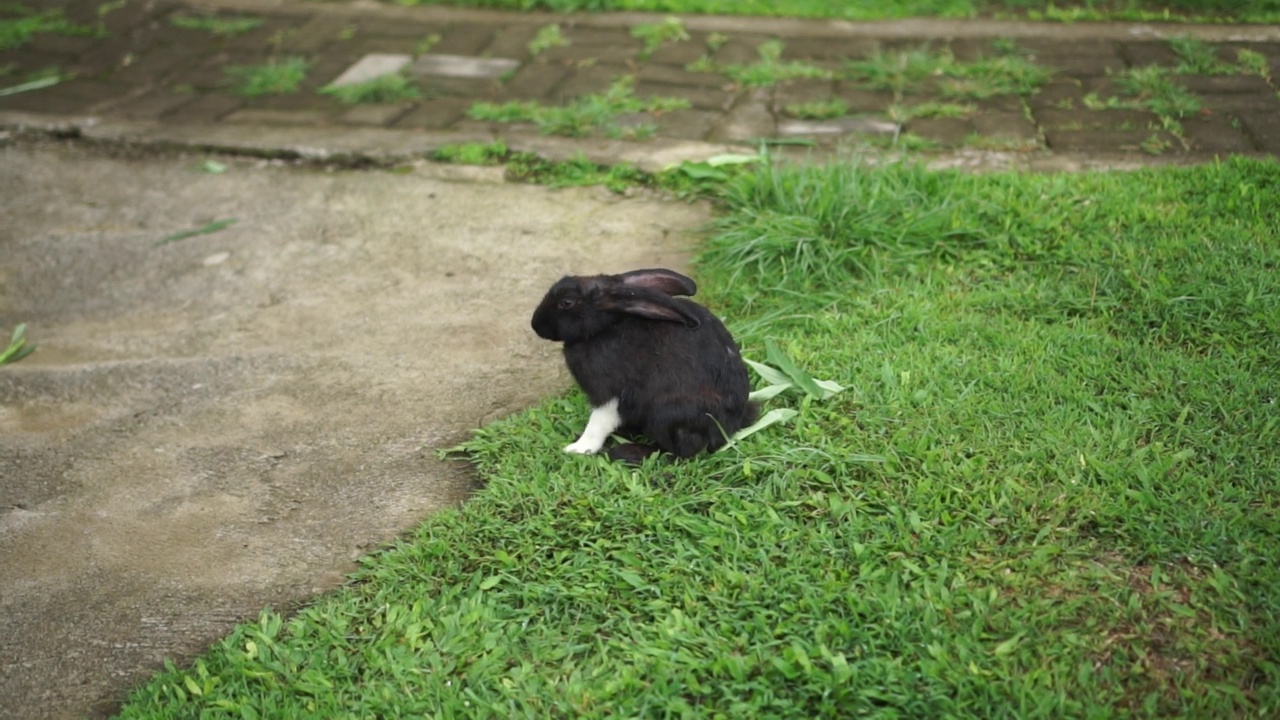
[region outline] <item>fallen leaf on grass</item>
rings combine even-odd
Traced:
[[[800,368],[778,348],[772,340],[766,340],[766,355],[777,367],[742,358],[768,385],[749,394],[749,401],[762,403],[792,388],[797,388],[818,400],[825,400],[842,391],[843,387],[833,381],[816,379]],[[778,408],[765,413],[756,423],[735,433],[729,443],[730,447],[737,441],[775,424],[793,419],[799,412],[789,408]]]
[[[797,366],[779,350],[772,341],[766,340],[766,352],[770,360],[780,367],[774,367],[746,359],[743,360],[769,385],[751,393],[749,399],[756,402],[764,402],[794,387],[819,400],[825,400],[842,391],[844,387],[834,381],[815,379]]]
[[[741,440],[772,425],[782,422],[788,421],[797,415],[798,411],[788,408],[778,408],[765,413],[757,422],[746,428],[741,429],[733,435],[732,441]]]

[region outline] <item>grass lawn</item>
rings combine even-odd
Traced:
[[[846,0],[393,0],[401,4],[444,4],[517,10],[584,11],[634,11],[752,15],[870,20],[915,17],[1022,17],[1064,21],[1087,20],[1192,20],[1215,22],[1280,22],[1280,0],[863,0],[853,2]]]
[[[483,429],[467,446],[488,486],[463,508],[435,515],[401,543],[367,557],[350,585],[286,619],[272,611],[241,627],[191,666],[169,669],[135,692],[122,717],[820,717],[824,716],[1030,718],[1146,716],[1273,717],[1280,713],[1280,208],[1280,164],[1234,161],[1200,168],[1081,175],[937,174],[908,166],[762,169],[734,179],[696,272],[704,300],[722,313],[752,359],[764,360],[764,340],[773,339],[799,366],[848,388],[822,403],[786,393],[766,407],[793,407],[800,414],[711,457],[632,469],[560,452],[586,419],[587,407],[576,391]]]

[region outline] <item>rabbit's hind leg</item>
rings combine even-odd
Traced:
[[[708,448],[715,449],[725,444],[722,434],[709,414],[686,411],[678,414],[667,413],[646,432],[660,448],[680,458],[689,458]]]

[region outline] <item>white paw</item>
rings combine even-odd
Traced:
[[[568,453],[589,455],[597,453],[601,449],[602,445],[588,441],[580,440],[565,447],[564,452]]]
[[[603,446],[610,433],[617,429],[623,423],[617,411],[618,401],[615,397],[603,405],[593,408],[586,427],[577,441],[565,447],[564,451],[568,453],[589,455],[597,453]]]

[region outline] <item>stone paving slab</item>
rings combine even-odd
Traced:
[[[34,114],[40,122],[86,125],[114,119],[211,129],[225,125],[308,128],[378,127],[400,132],[406,145],[421,145],[420,133],[459,133],[482,140],[501,138],[513,146],[545,144],[530,127],[474,120],[468,114],[474,103],[519,101],[559,107],[591,94],[605,93],[621,78],[629,78],[636,97],[682,100],[689,109],[626,116],[616,123],[621,130],[668,141],[756,146],[761,139],[780,137],[810,141],[818,152],[851,147],[882,148],[888,138],[907,133],[924,149],[943,154],[963,149],[1038,155],[1060,153],[1175,155],[1204,159],[1227,153],[1280,154],[1280,27],[930,21],[859,23],[762,18],[684,17],[689,39],[646,50],[631,29],[661,18],[643,14],[574,15],[522,14],[434,7],[408,8],[365,2],[329,5],[281,0],[270,4],[245,0],[137,1],[107,16],[108,36],[96,38],[37,35],[27,46],[0,54],[8,79],[56,66],[75,78],[43,89],[0,97],[0,124],[16,126]],[[781,63],[799,62],[832,71],[880,53],[920,49],[949,53],[960,63],[996,57],[995,42],[1015,43],[1021,54],[1052,73],[1036,94],[983,97],[961,116],[896,118],[901,109],[948,101],[939,82],[927,80],[919,93],[894,94],[848,78],[782,80],[762,88],[734,82],[725,66],[759,63],[762,43],[781,41]],[[1227,63],[1242,50],[1263,63],[1253,74],[1171,75],[1203,108],[1174,125],[1147,112],[1139,117],[1109,108],[1136,103],[1116,86],[1116,74],[1150,64],[1172,69],[1178,61],[1166,38],[1183,34],[1204,40]],[[229,86],[229,69],[290,57],[304,58],[311,68],[296,92],[242,98]],[[316,91],[327,85],[374,77],[402,67],[420,97],[353,107]],[[174,26],[173,17],[259,17],[261,26],[233,38]],[[804,117],[804,105],[844,102],[843,118]],[[96,2],[83,0],[58,5],[73,19],[96,18]],[[558,25],[562,42],[537,49],[530,44],[541,28]],[[653,138],[617,145],[619,156],[645,156]]]
[[[372,53],[364,56],[330,83],[335,87],[340,87],[359,84],[373,80],[388,74],[397,73],[414,61],[412,55],[402,54]]]

